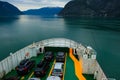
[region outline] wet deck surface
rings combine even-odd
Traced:
[[[78,80],[78,79],[75,74],[74,62],[73,62],[69,56],[67,56],[66,65],[66,69],[65,78],[63,79],[68,80]]]
[[[64,80],[78,80],[78,79],[75,74],[75,70],[74,63],[69,56],[70,55],[67,55],[66,62],[66,67],[65,71]],[[12,71],[5,76],[5,78],[7,78],[13,76],[17,76],[21,79],[24,80],[29,80],[27,79],[31,76],[32,77],[34,77],[34,73],[33,75],[31,74],[35,71],[33,70],[37,67],[34,68],[30,71],[28,75],[22,76],[18,76],[16,72],[15,70]],[[42,60],[44,56],[45,55],[41,54],[37,57],[30,58],[36,60],[36,64],[40,62],[40,60]],[[46,75],[42,78],[40,79],[42,80],[46,80],[46,79],[48,76],[50,71],[53,64],[53,60],[50,64],[50,67]],[[87,80],[94,80],[93,77],[93,75],[90,75],[84,74],[84,76],[86,79]],[[22,78],[23,78],[24,79],[22,79]]]
[[[95,77],[91,74],[83,74],[83,75],[86,79],[87,80],[97,80],[93,78]]]

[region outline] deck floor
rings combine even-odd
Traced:
[[[78,80],[78,79],[75,74],[75,70],[74,63],[69,56],[70,55],[67,55],[66,62],[66,66],[64,80]],[[13,76],[17,76],[21,79],[23,80],[28,80],[28,79],[30,76],[33,77],[35,76],[31,74],[33,73],[35,68],[33,68],[29,73],[28,75],[22,76],[18,76],[16,72],[17,71],[13,70],[4,77],[5,78],[7,78]],[[40,62],[40,60],[42,60],[44,56],[45,55],[41,54],[37,57],[30,58],[36,60],[36,64]],[[48,76],[50,71],[53,64],[53,60],[50,64],[50,67],[46,75],[46,77],[45,75],[42,79],[41,77],[41,80],[46,80],[46,79]],[[94,80],[93,77],[93,75],[90,75],[84,74],[84,76],[86,79],[87,80]],[[23,78],[24,79],[22,79],[22,78]],[[4,80],[4,79],[3,78],[3,80]]]
[[[94,79],[94,75],[90,74],[83,74],[83,75],[86,79],[87,80],[97,80],[95,79]]]
[[[75,70],[74,63],[69,56],[68,54],[66,61],[66,71],[64,79],[67,80],[78,80],[78,79],[75,74]]]

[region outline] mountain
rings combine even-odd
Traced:
[[[7,2],[0,1],[0,16],[10,16],[19,15],[23,13],[18,9],[18,8]]]
[[[47,16],[53,16],[58,14],[63,8],[59,7],[43,7],[45,8],[35,9],[31,9],[23,12],[24,14],[29,15],[34,15]]]
[[[106,17],[120,17],[120,0],[73,0],[69,2],[68,2],[63,9],[59,14],[61,16],[90,16],[94,17],[92,16],[101,17],[99,16]]]

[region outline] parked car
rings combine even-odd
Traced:
[[[45,80],[61,80],[61,78],[57,76],[50,76]]]
[[[64,68],[64,64],[61,62],[56,62],[53,69],[52,74],[52,76],[57,76],[62,77],[63,76]]]
[[[50,52],[46,52],[44,58],[45,60],[50,61],[54,59],[54,54],[53,53],[49,51]]]
[[[25,59],[23,60],[22,60],[18,66],[16,68],[17,73],[20,75],[24,75],[28,73],[35,65],[35,60]]]
[[[8,78],[2,79],[5,80],[20,80],[20,78],[15,76],[13,76]]]
[[[45,60],[41,60],[37,65],[37,67],[42,67],[42,65],[47,61]]]
[[[65,53],[63,52],[58,52],[56,56],[56,62],[64,62],[65,60]]]
[[[41,77],[45,76],[46,73],[49,67],[49,62],[45,61],[47,62],[43,62],[45,63],[40,67],[37,67],[34,72],[34,75],[37,77]]]
[[[28,80],[42,80],[39,78],[31,78]]]

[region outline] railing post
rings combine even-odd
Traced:
[[[14,54],[10,53],[11,60],[12,70],[14,67],[13,56],[13,55]]]

